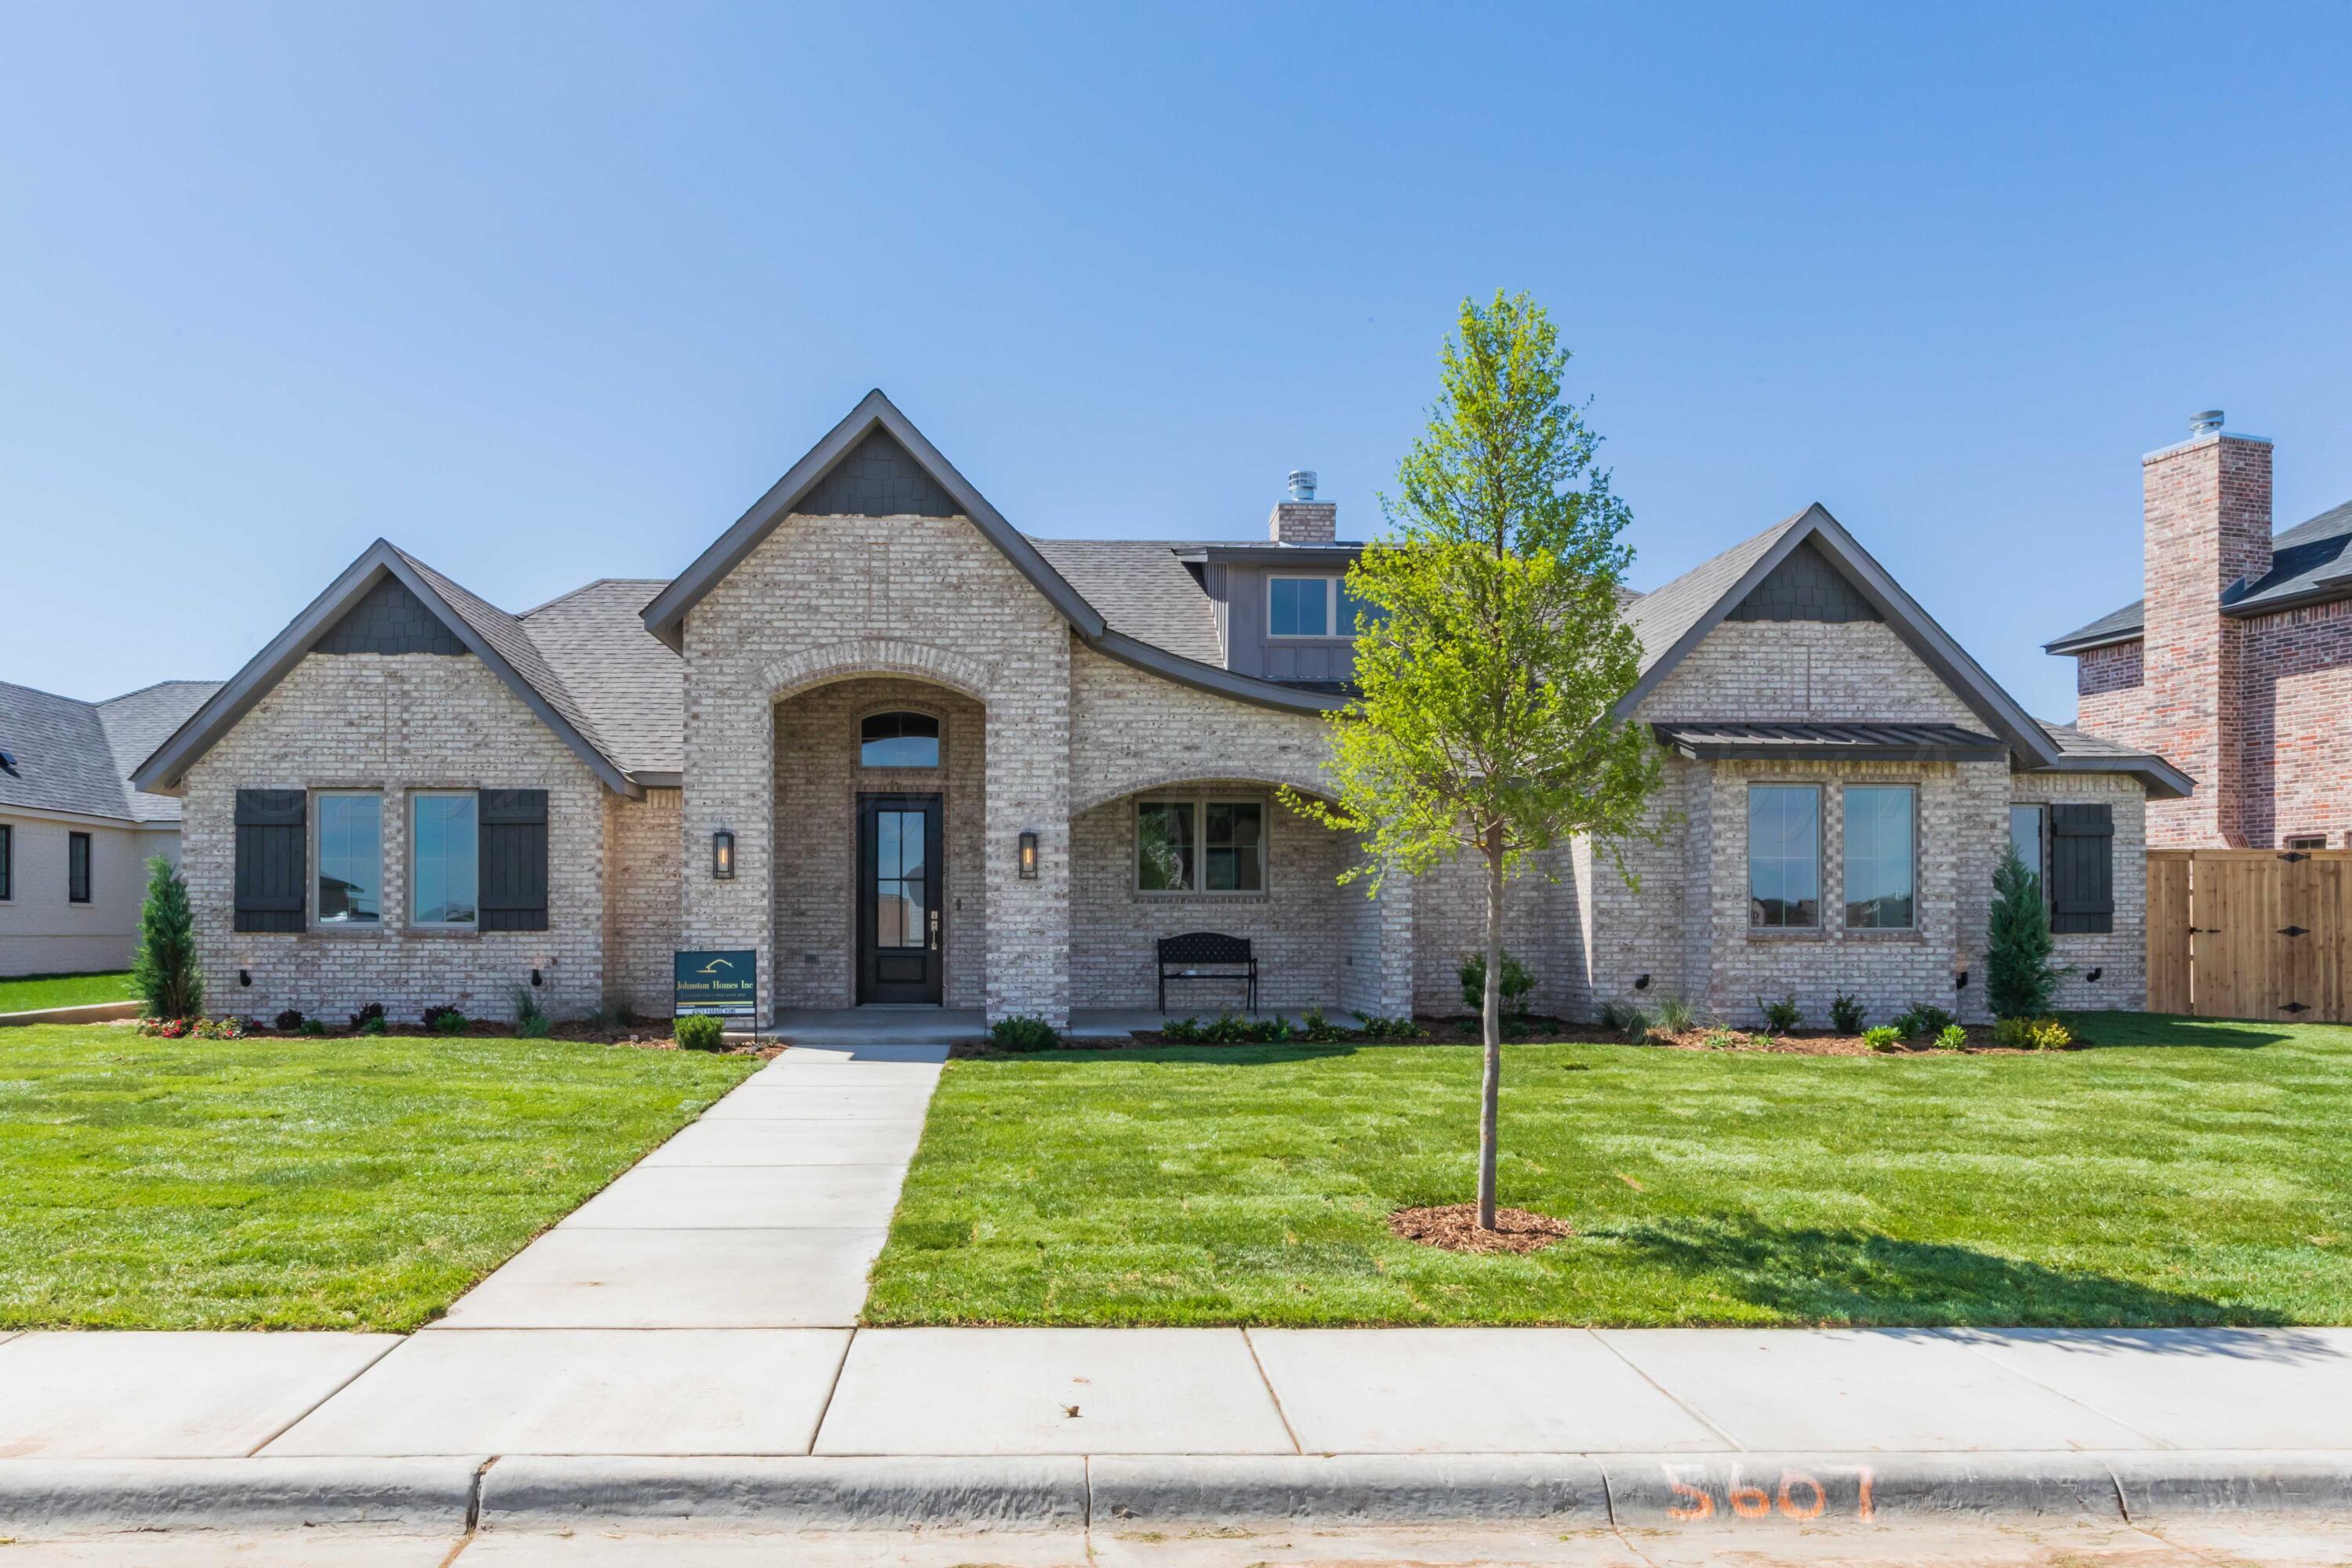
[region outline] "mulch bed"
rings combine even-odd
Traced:
[[[1407,1208],[1389,1215],[1389,1226],[1399,1237],[1451,1251],[1475,1253],[1532,1253],[1575,1233],[1564,1221],[1522,1209],[1497,1207],[1496,1229],[1488,1230],[1477,1226],[1475,1204]]]

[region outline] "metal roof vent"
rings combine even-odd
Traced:
[[[2220,433],[2224,422],[2224,412],[2218,408],[2197,413],[2192,418],[2191,428],[2192,436],[2200,437]]]
[[[1291,499],[1297,501],[1310,501],[1314,500],[1318,477],[1314,470],[1292,470],[1287,476],[1286,484]]]

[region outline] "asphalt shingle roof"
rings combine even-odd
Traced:
[[[2240,593],[2221,598],[2222,607],[2238,614],[2251,614],[2270,605],[2317,595],[2352,596],[2352,501],[2347,501],[2273,535],[2272,569]],[[2046,652],[2075,653],[2105,643],[2132,640],[2145,630],[2145,601],[2137,600],[2045,643]]]
[[[587,710],[614,763],[629,773],[683,772],[683,659],[646,628],[640,612],[667,584],[665,580],[601,579],[524,614],[520,624],[578,704]]]
[[[14,773],[0,768],[0,805],[144,822],[177,822],[180,813],[177,800],[131,791],[127,775],[219,686],[216,682],[166,681],[98,704],[0,681],[0,746],[16,764]]]
[[[1199,662],[1223,668],[1225,659],[1211,598],[1176,553],[1201,544],[1160,541],[1045,539],[1030,536],[1029,542],[1082,597],[1094,605],[1112,629]]]
[[[505,662],[596,751],[620,766],[614,752],[604,742],[592,718],[541,650],[520,618],[490,604],[411,555],[394,549]]]
[[[1645,673],[1668,653],[1685,633],[1705,617],[1737,583],[1791,528],[1807,514],[1801,512],[1700,563],[1661,587],[1640,596],[1626,606],[1625,618],[1642,643],[1642,668]]]

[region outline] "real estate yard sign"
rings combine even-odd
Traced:
[[[680,951],[674,952],[674,1014],[678,1016],[702,1015],[727,1017],[751,1017],[756,1013],[756,952],[747,951]]]

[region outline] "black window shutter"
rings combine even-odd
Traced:
[[[2051,807],[2051,868],[2052,928],[2054,933],[2113,931],[2112,814],[2109,805],[2061,805]]]
[[[241,931],[300,931],[304,927],[306,847],[306,795],[302,790],[238,790],[236,798],[235,930]]]
[[[540,789],[485,789],[479,795],[480,929],[484,931],[544,931],[548,929],[548,879],[547,792]]]

